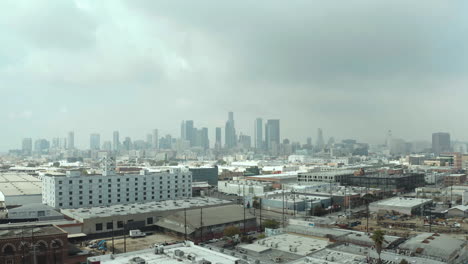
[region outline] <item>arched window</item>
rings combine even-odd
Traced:
[[[15,250],[13,246],[11,245],[6,245],[3,250],[3,254],[7,256],[10,256],[15,254]]]

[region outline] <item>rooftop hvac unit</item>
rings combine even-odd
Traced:
[[[195,255],[191,253],[192,254],[188,254],[187,257],[187,259],[190,260],[195,261],[196,260],[196,256]]]
[[[146,260],[142,259],[144,258],[139,257],[135,257],[129,260],[129,264],[145,264],[147,263]]]
[[[174,255],[178,257],[182,257],[184,254],[185,253],[181,250],[178,249],[174,251]]]

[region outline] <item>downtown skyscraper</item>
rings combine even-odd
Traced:
[[[261,118],[257,118],[254,123],[254,145],[255,149],[259,149],[257,150],[263,149],[263,119]]]
[[[267,150],[271,151],[275,151],[279,148],[280,142],[280,120],[278,119],[270,119],[272,120],[268,120],[265,126],[265,145]]]
[[[228,117],[228,121],[226,122],[225,129],[225,146],[228,150],[229,149],[236,147],[237,141],[237,139],[235,127],[233,115],[233,112],[229,112]]]
[[[96,133],[94,133],[90,135],[90,150],[99,150],[100,148],[100,134]]]
[[[448,133],[443,132],[439,132],[437,133],[433,133],[432,136],[432,152],[437,155],[438,155],[444,152],[450,152],[451,150],[450,134]]]
[[[112,150],[114,151],[118,151],[120,148],[119,131],[115,131],[114,130],[113,135]]]
[[[71,130],[68,134],[68,142],[67,140],[68,145],[68,149],[72,150],[73,149],[75,148],[74,141],[74,132],[72,131]]]

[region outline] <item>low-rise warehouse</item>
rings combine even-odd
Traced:
[[[88,258],[88,263],[113,264],[144,263],[147,264],[174,264],[211,263],[236,264],[240,263],[240,259],[226,254],[195,245],[189,241],[184,242],[186,243],[166,246],[159,246],[154,248],[120,254],[111,254],[99,256],[96,256]]]
[[[109,233],[115,231],[119,231],[123,232],[124,228],[131,229],[143,229],[146,227],[151,227],[162,218],[185,208],[204,208],[213,207],[221,205],[231,204],[233,202],[214,198],[202,198],[198,197],[184,200],[171,200],[155,202],[128,204],[87,208],[73,209],[62,209],[61,213],[82,223],[82,233],[89,235],[103,233]]]
[[[390,211],[394,211],[398,212],[402,214],[411,215],[419,215],[425,206],[432,204],[432,199],[410,198],[396,197],[372,203],[369,206],[370,211],[374,212],[378,212],[379,210]]]
[[[41,200],[42,185],[41,180],[37,178],[26,173],[16,172],[0,172],[0,191],[4,194],[5,198],[6,205],[20,205],[32,203],[35,203]]]
[[[256,217],[247,210],[246,210],[244,219],[244,208],[239,205],[231,205],[233,204],[221,206],[188,210],[184,211],[178,211],[160,219],[155,225],[167,232],[173,233],[181,237],[187,232],[187,238],[193,241],[204,241],[216,238],[220,238],[224,236],[224,230],[229,226],[237,226],[242,233],[244,230],[244,220],[245,222],[245,232],[254,231],[257,229],[256,221]]]
[[[409,253],[419,256],[428,257],[445,262],[452,263],[465,263],[468,258],[468,253],[467,242],[446,235],[434,233],[421,233],[409,239],[400,245],[400,249],[409,251]]]

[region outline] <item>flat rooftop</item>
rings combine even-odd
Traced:
[[[168,246],[164,246],[164,252],[160,254],[155,254],[155,249],[149,249],[113,255],[109,254],[100,256],[90,257],[87,260],[91,262],[96,261],[100,261],[101,264],[125,264],[132,263],[131,260],[138,257],[144,260],[146,264],[177,264],[184,263],[188,264],[199,263],[203,259],[212,263],[234,264],[239,263],[240,259],[235,257],[202,247],[194,245],[190,242],[186,242],[186,246],[182,243]]]
[[[442,264],[447,262],[443,262],[431,259],[418,257],[413,257],[405,255],[395,254],[397,253],[390,252],[383,250],[381,254],[383,264],[386,261],[390,263],[400,263],[403,258],[412,264]],[[348,254],[357,255],[365,257],[368,255],[374,258],[378,257],[376,251],[368,247],[364,247],[356,245],[350,244],[340,244],[342,245],[337,245],[330,249],[332,251],[339,252],[343,254]],[[327,262],[330,264],[339,263],[344,264],[351,263],[355,264],[360,263],[368,263],[366,262]],[[315,255],[311,255],[312,258],[317,257]],[[303,264],[298,262],[293,264]],[[315,263],[314,261],[309,263]]]
[[[82,221],[85,219],[90,219],[98,217],[105,217],[127,215],[146,213],[179,210],[184,208],[201,207],[206,207],[219,205],[232,204],[232,201],[209,197],[202,198],[201,196],[188,199],[157,201],[142,203],[136,203],[105,206],[74,209],[61,209],[61,213],[77,220]]]
[[[381,206],[400,207],[416,207],[421,205],[433,201],[430,199],[415,198],[397,197],[396,197],[388,199],[372,203],[375,206]]]
[[[265,251],[270,248],[272,249],[290,253],[298,255],[305,256],[311,253],[324,248],[329,244],[328,240],[302,236],[293,234],[281,234],[262,239],[255,242],[255,244],[249,244],[238,246],[245,249],[258,252],[261,251]]]
[[[31,237],[31,234],[34,234],[34,237],[51,235],[66,234],[66,232],[59,228],[55,226],[51,225],[46,225],[42,226],[33,226],[29,227],[19,226],[15,227],[9,226],[0,228],[0,239],[11,239],[25,237]]]
[[[318,251],[306,257],[290,263],[291,264],[301,264],[305,263],[314,264],[321,264],[325,263],[332,264],[356,264],[367,263],[365,256],[360,255],[351,253],[343,252],[327,249]]]
[[[42,184],[41,180],[37,178],[26,173],[16,172],[0,172],[0,190],[6,197],[10,196],[25,195],[40,195],[42,191]]]

